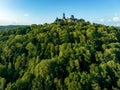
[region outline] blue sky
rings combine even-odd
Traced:
[[[54,21],[56,17],[61,18],[63,11],[66,15],[66,17],[70,17],[71,13],[72,14],[77,18],[82,18],[86,20],[87,21],[99,23],[109,25],[120,25],[120,0],[0,0],[0,25],[18,24],[31,24],[35,23],[38,24],[49,23]]]

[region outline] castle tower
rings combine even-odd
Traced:
[[[65,13],[63,13],[62,19],[65,20],[66,18],[65,17]]]
[[[58,21],[58,17],[56,17],[55,21]]]
[[[70,15],[72,16],[69,18],[74,19],[74,15]]]

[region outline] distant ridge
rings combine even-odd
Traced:
[[[28,25],[5,25],[7,26],[0,25],[0,30],[5,30],[10,29],[14,29],[26,26],[30,26]]]

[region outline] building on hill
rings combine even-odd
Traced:
[[[74,18],[74,15],[71,15],[71,17],[66,19],[65,14],[64,12],[61,20],[60,18],[59,20],[58,16],[55,21],[55,22],[58,21],[63,21],[72,22],[76,22],[77,20],[77,18]]]
[[[65,20],[66,20],[65,13],[63,13],[62,19]]]
[[[62,20],[60,19],[57,17],[56,16],[55,22],[60,21]]]
[[[77,20],[78,19],[74,18],[74,15],[70,15],[72,16],[66,20],[69,22],[76,22]]]

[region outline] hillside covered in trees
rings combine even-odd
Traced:
[[[50,24],[38,25],[32,24],[34,25],[18,28],[16,29],[0,31],[0,90],[119,90],[120,88],[120,29],[110,26],[106,26],[99,24],[87,22],[82,19],[75,22],[57,21]]]
[[[29,26],[27,25],[9,25],[7,26],[0,26],[0,30],[8,30],[6,29],[10,30],[8,29],[14,29],[24,27]]]

